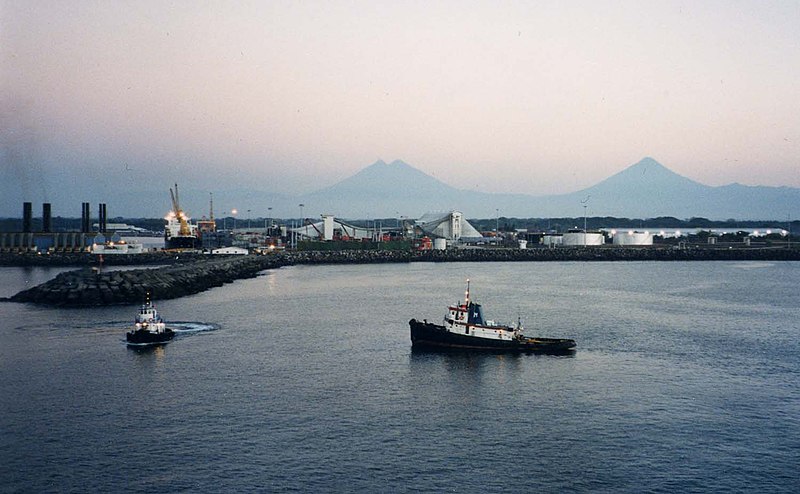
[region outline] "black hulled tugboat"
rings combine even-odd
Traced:
[[[126,337],[128,345],[150,345],[166,343],[174,337],[174,331],[168,328],[158,313],[155,307],[150,300],[150,295],[148,292],[145,302],[140,308],[135,320],[134,326],[132,330],[126,333]]]
[[[565,339],[530,337],[523,335],[523,328],[519,320],[515,326],[502,325],[484,319],[482,306],[470,300],[469,280],[467,280],[467,287],[464,302],[450,306],[444,318],[443,326],[425,321],[420,322],[415,319],[409,320],[412,346],[423,348],[440,348],[509,351],[557,354],[573,353],[577,343],[571,339]]]

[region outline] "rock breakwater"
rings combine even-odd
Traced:
[[[167,265],[149,269],[113,270],[88,267],[60,274],[48,282],[23,291],[6,300],[58,306],[74,307],[140,303],[148,290],[154,300],[176,298],[197,293],[240,279],[254,277],[261,271],[296,264],[336,264],[416,262],[500,262],[523,261],[536,262],[561,261],[800,261],[800,249],[719,249],[697,248],[678,249],[668,248],[589,248],[567,249],[460,249],[441,251],[303,251],[260,256],[233,256],[187,255],[154,257],[153,262],[172,263]]]
[[[27,302],[57,306],[91,306],[141,303],[149,290],[153,299],[171,299],[193,294],[240,279],[254,277],[262,270],[282,266],[282,259],[256,256],[231,258],[199,260],[194,262],[150,269],[139,269],[120,271],[101,271],[95,268],[84,268],[59,274],[50,281],[18,293],[9,299],[14,302]]]

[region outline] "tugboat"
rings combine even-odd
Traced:
[[[141,306],[135,319],[135,323],[133,329],[126,333],[126,337],[128,345],[150,345],[166,343],[174,337],[174,331],[168,328],[158,313],[155,307],[150,300],[150,294],[147,292],[145,303]]]
[[[409,320],[412,346],[422,348],[437,348],[508,351],[556,354],[566,354],[574,352],[577,343],[571,339],[529,337],[522,334],[523,328],[520,320],[513,326],[503,325],[484,319],[482,306],[470,300],[470,287],[468,279],[464,302],[449,306],[442,326],[425,320],[421,322],[414,319]]]

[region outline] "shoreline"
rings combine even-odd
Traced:
[[[290,265],[403,263],[414,262],[609,262],[654,261],[800,261],[800,249],[772,248],[731,249],[725,248],[634,248],[584,247],[580,248],[492,249],[461,249],[419,252],[386,250],[332,251],[304,251],[284,252],[266,255],[221,256],[192,253],[156,253],[114,256],[114,262],[104,262],[102,266],[113,265],[143,266],[138,269],[103,271],[98,258],[89,254],[47,255],[14,255],[13,262],[8,261],[9,254],[0,254],[0,265],[21,267],[42,266],[77,266],[77,269],[61,273],[51,280],[0,300],[63,307],[82,307],[139,304],[149,291],[153,299],[172,299],[194,294],[238,280],[255,277],[263,271]],[[160,266],[155,269],[146,265]]]
[[[30,267],[35,266],[82,267],[170,265],[231,258],[254,258],[282,259],[290,264],[417,262],[498,262],[621,261],[683,261],[746,260],[800,261],[800,247],[710,247],[703,245],[692,245],[679,249],[671,245],[640,247],[629,246],[621,247],[601,246],[515,249],[511,248],[480,248],[416,251],[384,250],[291,251],[262,255],[234,256],[213,255],[194,252],[171,252],[161,251],[139,254],[105,255],[102,260],[96,255],[85,253],[56,253],[48,254],[26,253],[0,253],[0,267]]]

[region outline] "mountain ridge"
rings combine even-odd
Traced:
[[[309,204],[318,204],[328,211],[344,217],[389,217],[414,208],[413,214],[421,215],[430,210],[458,209],[471,217],[491,217],[497,215],[524,217],[582,216],[586,212],[593,215],[646,218],[664,216],[685,217],[700,216],[712,219],[766,219],[800,208],[800,189],[789,187],[749,186],[739,185],[709,186],[674,172],[651,157],[644,158],[592,186],[571,193],[548,195],[508,194],[471,191],[453,187],[398,159],[389,163],[379,160],[340,182],[303,196]],[[784,213],[775,213],[784,208]]]
[[[456,188],[398,159],[390,162],[379,160],[344,179],[306,194],[294,194],[263,189],[269,182],[251,182],[243,187],[211,190],[188,185],[180,190],[182,205],[192,218],[199,218],[209,213],[209,192],[213,192],[216,216],[230,215],[233,207],[238,207],[237,220],[247,220],[251,217],[297,218],[301,212],[311,219],[323,214],[331,214],[344,219],[419,217],[430,211],[458,210],[472,218],[491,218],[496,216],[552,218],[556,217],[605,216],[640,218],[671,217],[681,218],[702,217],[714,220],[784,220],[800,210],[800,188],[784,186],[776,187],[735,183],[719,186],[709,186],[677,174],[651,157],[646,157],[591,186],[565,194],[538,195],[476,191]],[[78,193],[65,189],[56,197],[14,188],[14,180],[5,182],[0,190],[7,199],[2,212],[12,217],[20,217],[22,201],[33,201],[35,213],[39,202],[52,202],[53,217],[79,215],[77,197],[93,204],[107,201],[109,217],[162,217],[170,208],[167,191],[158,193],[154,200],[142,201],[142,197],[150,197],[154,191],[126,186],[122,189],[112,189],[110,183]]]

